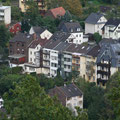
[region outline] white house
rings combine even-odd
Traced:
[[[93,34],[97,32],[101,35],[102,35],[102,30],[101,30],[103,26],[104,26],[107,21],[107,19],[100,13],[91,13],[85,21],[85,34],[91,33],[92,34]]]
[[[26,73],[30,73],[35,72],[38,74],[42,73],[41,72],[41,68],[40,64],[41,60],[40,56],[41,54],[41,50],[43,46],[44,45],[49,41],[46,39],[38,39],[36,40],[35,40],[29,45],[28,50],[28,63],[25,63],[24,65],[24,69]]]
[[[118,39],[120,38],[120,19],[109,19],[107,23],[106,23],[102,29],[103,30],[102,34],[103,32],[102,36],[103,38],[107,38]]]
[[[71,22],[61,22],[58,28],[59,30],[67,33],[71,34],[72,38],[73,37],[75,38],[70,41],[72,43],[78,44],[82,44],[83,42],[87,42],[88,40],[87,36],[86,38],[85,35],[84,36],[83,32],[82,28],[78,22],[74,22],[70,21]]]
[[[29,34],[34,34],[35,33],[39,36],[37,37],[41,37],[41,39],[50,39],[50,38],[53,34],[46,29],[44,29],[38,26],[34,26],[33,28],[32,26],[29,32]]]
[[[75,107],[79,107],[79,108],[83,109],[83,94],[81,90],[73,83],[73,84],[66,85],[58,87],[57,86],[54,88],[50,90],[49,91],[49,95],[52,97],[56,95],[58,98],[58,99],[63,106],[67,107],[71,110],[74,115],[77,115],[77,111]]]
[[[7,26],[8,25],[11,23],[11,6],[0,6],[0,22],[4,22]]]

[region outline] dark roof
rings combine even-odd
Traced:
[[[99,20],[103,15],[100,13],[91,13],[85,21],[85,23],[96,24],[97,24],[97,23]]]
[[[60,31],[56,31],[52,36],[50,39],[53,40],[57,40],[66,41],[66,39],[71,35],[69,33]]]
[[[81,45],[72,44],[65,50],[68,52],[77,53],[82,54],[86,54],[90,51],[88,50],[91,50],[92,46],[88,45],[81,44]]]
[[[70,85],[66,85],[59,87],[58,87],[65,95],[68,99],[69,98],[77,96],[82,96],[82,93],[80,89],[74,84],[68,84]]]
[[[43,32],[44,32],[45,29],[42,28],[38,26],[34,26],[33,29],[36,34],[39,35]]]
[[[56,40],[50,40],[47,42],[48,43],[44,45],[44,48],[50,49],[54,49],[54,47],[55,47],[62,42],[59,40],[54,41]]]
[[[60,42],[60,44],[59,44],[53,49],[59,51],[63,51],[67,49],[70,45],[70,43],[66,42]]]
[[[32,42],[29,47],[30,48],[35,48],[39,43],[42,47],[43,46],[49,42],[49,40],[45,39],[43,39],[39,38],[39,39],[32,41]]]
[[[71,22],[73,21],[69,22],[62,21],[59,25],[58,28],[60,31],[69,32],[67,33],[79,32],[83,31],[81,25],[80,26],[79,22]],[[79,27],[80,30],[79,31],[77,30]]]
[[[116,43],[118,44],[107,44],[103,45],[97,57],[97,61],[95,62],[100,63],[101,61],[102,60],[104,59],[106,61],[111,61],[111,66],[114,67],[120,67],[120,62],[119,64],[120,58],[120,43]]]
[[[115,28],[114,31],[116,28],[120,23],[120,19],[114,19],[112,18],[108,20],[105,24],[102,29],[104,29],[104,27],[108,25],[112,25],[116,27]]]
[[[94,57],[98,57],[97,56],[100,50],[100,46],[98,45],[96,45],[86,54]]]
[[[103,38],[99,43],[100,47],[101,47],[106,44],[113,44],[118,43],[118,40],[109,38]]]
[[[33,36],[29,34],[23,33],[19,33],[15,35],[10,41],[11,42],[28,42],[33,40]]]

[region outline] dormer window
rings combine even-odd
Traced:
[[[69,30],[72,32],[73,32],[73,29]]]
[[[80,31],[80,28],[77,28],[77,31]]]

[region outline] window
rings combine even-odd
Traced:
[[[24,43],[22,43],[22,46],[24,46]]]
[[[30,51],[31,56],[32,55],[32,51]]]
[[[10,47],[12,47],[12,44],[10,44]]]
[[[12,50],[10,50],[10,53],[12,53]]]
[[[24,49],[22,49],[22,54],[24,54]]]
[[[73,32],[73,29],[71,29],[71,32]]]
[[[78,37],[78,35],[75,36]]]
[[[77,65],[79,62],[79,60],[76,60]]]
[[[77,28],[77,31],[80,31],[80,28]]]
[[[17,43],[17,46],[19,46],[19,43]]]
[[[70,65],[69,64],[68,69],[70,69]]]
[[[81,34],[79,34],[79,37],[81,37]]]

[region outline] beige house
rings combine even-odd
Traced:
[[[34,0],[37,4],[38,6],[38,10],[39,8],[40,13],[44,15],[46,10],[47,10],[47,8],[45,4],[44,0]],[[19,0],[19,8],[20,8],[22,12],[26,12],[26,11],[28,7],[29,6],[26,6],[25,2],[28,0]]]
[[[85,34],[91,33],[92,34],[96,33],[96,32],[100,34],[101,36],[102,34],[102,28],[105,24],[107,21],[108,20],[104,17],[105,16],[100,13],[91,13],[85,21]]]
[[[73,83],[73,84],[66,85],[58,87],[57,86],[54,88],[50,90],[49,91],[49,95],[52,97],[56,95],[58,98],[58,99],[63,106],[67,107],[72,111],[74,115],[77,115],[77,109],[76,111],[75,107],[79,107],[79,108],[83,109],[83,94],[81,90]]]

